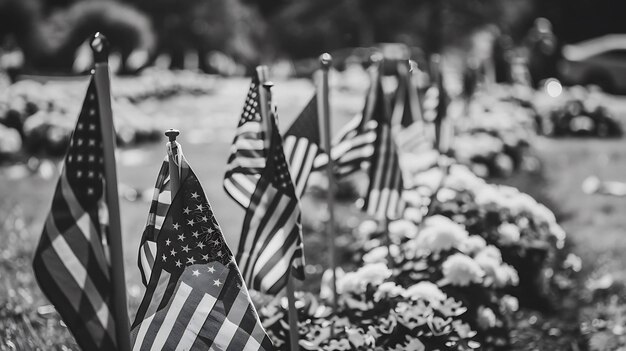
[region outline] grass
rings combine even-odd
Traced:
[[[587,176],[595,175],[605,180],[623,180],[626,173],[626,140],[607,140],[567,139],[551,140],[539,138],[534,146],[544,165],[542,176],[521,175],[507,181],[545,202],[556,211],[573,244],[573,251],[582,258],[585,266],[583,281],[609,274],[617,280],[626,281],[626,239],[623,235],[626,224],[626,200],[619,198],[583,194],[581,184]],[[57,174],[45,179],[36,175],[11,176],[12,170],[0,169],[0,327],[0,350],[23,349],[54,349],[75,348],[72,338],[55,315],[49,312],[48,303],[37,287],[33,277],[30,262],[50,205]],[[162,123],[164,129],[173,127],[181,130],[180,140],[186,156],[202,183],[224,232],[234,234],[239,232],[244,212],[222,190],[222,181],[231,142],[247,88],[248,80],[227,80],[221,83],[215,95],[198,97],[184,96],[169,99],[164,103],[146,100],[141,108]],[[139,240],[145,222],[152,188],[165,151],[164,142],[120,151],[118,158],[119,181],[127,188],[150,194],[137,201],[121,200],[122,224],[126,273],[130,302],[133,312],[144,292],[135,263]],[[327,241],[322,236],[306,235],[312,231],[322,231],[318,222],[311,220],[320,209],[318,202],[309,196],[304,202],[305,241],[309,275],[303,289],[316,290],[322,272],[328,266]],[[284,130],[313,93],[313,87],[308,81],[277,82],[274,91],[274,101],[279,106],[280,128]],[[363,94],[339,90],[333,93],[333,127],[335,131],[362,107]],[[349,247],[348,226],[358,223],[361,216],[353,207],[342,206],[338,215],[347,226],[339,228],[341,246]]]

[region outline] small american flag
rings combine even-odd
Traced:
[[[238,242],[238,249],[235,257],[242,271],[243,278],[251,288],[270,294],[276,294],[285,287],[290,272],[299,279],[304,279],[304,261],[302,245],[300,208],[282,146],[282,139],[278,131],[275,116],[262,117],[260,113],[259,87],[256,79],[251,85],[229,159],[229,169],[226,173],[224,183],[225,190],[246,209],[246,213],[241,235],[232,242]],[[271,134],[266,131],[266,124],[271,125]],[[268,124],[263,122],[262,118],[269,118]],[[268,100],[268,111],[271,104]]]
[[[159,171],[153,194],[147,221],[142,237],[138,257],[138,264],[142,279],[143,284],[147,286],[150,277],[156,254],[156,241],[171,202],[171,196],[169,170],[169,164],[168,157],[166,156]]]
[[[397,149],[392,133],[390,122],[389,111],[381,82],[380,72],[377,70],[372,72],[373,80],[370,93],[366,106],[366,111],[371,111],[370,118],[377,122],[376,135],[376,141],[374,147],[374,153],[370,159],[368,192],[364,199],[364,204],[363,208],[367,213],[380,219],[394,219],[399,217],[404,208],[405,204],[401,197],[403,186],[402,175],[399,165]]]
[[[337,180],[342,179],[362,169],[365,162],[369,160],[374,153],[374,145],[376,138],[376,133],[377,123],[373,121],[364,122],[363,115],[359,114],[351,119],[338,133],[332,142],[331,151],[333,162],[334,173]],[[314,162],[313,171],[319,171],[328,165],[328,153],[319,153]]]
[[[411,74],[406,66],[401,63],[398,67],[398,87],[394,96],[392,106],[393,106],[392,119],[392,128],[396,128],[396,143],[400,152],[407,152],[417,154],[427,150],[432,150],[435,142],[434,137],[435,135],[433,123],[425,123],[422,115],[422,111],[416,88],[411,79]]]
[[[247,95],[242,113],[231,149],[231,153],[228,160],[227,167],[228,167],[223,184],[225,191],[237,202],[244,208],[249,208],[251,198],[257,184],[266,165],[266,161],[268,144],[266,141],[266,132],[261,120],[260,107],[260,99],[258,78],[254,77]]]
[[[296,194],[300,199],[306,188],[309,176],[313,168],[313,164],[316,157],[321,152],[320,145],[320,132],[317,99],[315,94],[285,134],[284,141],[284,149],[292,179],[296,189]]]
[[[232,254],[225,241],[221,230],[196,176],[189,167],[185,159],[181,157],[181,182],[179,190],[169,207],[156,241],[156,254],[153,268],[148,285],[131,330],[134,350],[274,350],[260,322]]]
[[[64,166],[54,194],[50,213],[47,218],[43,232],[34,257],[33,267],[39,286],[56,308],[74,336],[79,346],[85,350],[116,350],[115,324],[112,313],[112,291],[110,255],[107,239],[109,234],[108,209],[105,200],[105,185],[102,135],[96,85],[92,77],[64,162]]]

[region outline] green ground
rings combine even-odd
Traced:
[[[594,175],[606,180],[626,180],[626,140],[601,141],[578,139],[556,140],[538,139],[535,147],[544,164],[544,183],[522,176],[510,181],[522,189],[542,199],[548,199],[574,244],[574,252],[583,258],[585,273],[594,279],[610,272],[617,280],[626,281],[626,238],[622,237],[626,223],[626,199],[584,194],[581,189],[581,183],[587,176]],[[57,174],[47,180],[37,176],[13,177],[10,169],[0,170],[0,219],[4,222],[0,228],[0,335],[7,340],[0,343],[0,350],[11,349],[10,342],[20,349],[47,348],[65,343],[71,344],[71,339],[59,326],[59,321],[45,308],[48,303],[42,296],[33,280],[30,262],[33,250],[38,240],[44,219],[48,211]],[[181,129],[181,141],[186,156],[202,183],[224,232],[239,232],[243,213],[225,194],[221,184],[230,145],[247,88],[247,81],[243,80],[224,81],[216,95],[203,97],[177,97],[162,103],[147,101],[142,108],[168,122],[163,126]],[[122,200],[121,205],[127,280],[131,305],[136,306],[143,292],[136,265],[136,253],[149,205],[149,201],[134,201]],[[165,150],[163,144],[153,144],[140,148],[123,150],[118,157],[120,183],[141,190],[151,190]],[[280,107],[281,130],[286,127],[313,92],[312,86],[306,81],[294,81],[275,84],[275,102]],[[362,107],[362,95],[343,91],[337,93],[333,103],[335,130]],[[319,253],[324,251],[325,241],[318,237],[308,237],[305,242],[315,249],[308,251],[310,280],[318,279],[326,260]],[[350,209],[342,209],[342,217],[353,223],[359,218]],[[319,208],[311,201],[306,202],[305,218]]]

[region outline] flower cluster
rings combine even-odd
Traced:
[[[298,301],[300,345],[302,349],[311,350],[469,350],[480,348],[480,344],[474,340],[476,333],[469,324],[460,317],[468,311],[462,303],[448,296],[435,284],[428,282],[421,282],[405,288],[389,280],[393,271],[383,264],[378,263],[365,265],[354,272],[344,274],[338,280],[340,295],[337,312],[331,315],[329,308],[318,301],[311,295],[299,295]],[[259,310],[259,314],[268,333],[278,348],[282,350],[288,349],[287,343],[289,332],[286,309],[286,298],[274,300]]]

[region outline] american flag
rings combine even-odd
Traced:
[[[266,141],[266,132],[262,122],[260,111],[260,99],[258,78],[254,77],[247,95],[242,113],[231,149],[231,153],[227,162],[228,169],[226,173],[223,185],[227,193],[244,208],[248,208],[256,186],[266,165],[267,149],[269,144]]]
[[[321,152],[320,145],[320,133],[317,98],[315,94],[295,121],[290,127],[285,134],[284,141],[284,150],[294,185],[295,183],[296,194],[300,199],[303,194],[310,174],[313,169],[313,163],[317,155]]]
[[[271,115],[262,117],[260,113],[259,86],[256,79],[251,85],[229,159],[229,168],[225,176],[224,187],[228,194],[246,209],[241,236],[232,241],[238,242],[238,249],[235,257],[241,269],[244,279],[251,288],[270,294],[276,294],[286,286],[290,270],[294,276],[300,279],[304,278],[304,261],[302,245],[300,208],[282,146],[282,140],[277,127],[275,116]],[[265,125],[271,126],[271,133],[267,132]],[[269,118],[266,124],[261,118]],[[271,104],[268,100],[268,111]]]
[[[368,191],[364,199],[363,211],[380,219],[394,219],[399,217],[404,208],[405,204],[401,197],[403,187],[402,174],[400,169],[396,144],[393,139],[388,108],[381,82],[380,71],[374,67],[372,84],[366,105],[366,111],[372,111],[366,116],[377,122],[376,135],[376,141],[374,147],[374,153],[370,159]]]
[[[376,121],[371,121],[364,122],[363,115],[358,114],[349,121],[338,133],[331,144],[331,153],[333,161],[333,172],[337,180],[344,178],[363,168],[363,164],[369,160],[374,153],[374,145],[376,138],[376,131],[377,125]],[[319,171],[328,165],[328,153],[319,153],[314,162],[313,171]]]
[[[143,284],[147,287],[155,259],[156,251],[156,241],[171,202],[171,196],[169,170],[169,164],[168,157],[166,156],[159,171],[156,182],[146,225],[142,236],[138,258],[138,264],[142,279]]]
[[[79,346],[85,350],[116,350],[115,326],[112,311],[113,292],[111,279],[110,252],[107,244],[108,230],[108,210],[105,198],[105,185],[102,135],[96,85],[92,76],[64,163],[64,167],[57,185],[52,204],[41,238],[35,253],[33,265],[35,275],[41,289],[53,304],[76,339]]]
[[[181,158],[181,185],[167,212],[156,241],[157,249],[153,268],[147,288],[131,329],[134,350],[273,350],[273,347],[260,322],[234,259],[198,180],[184,158]]]
[[[393,99],[392,125],[397,128],[396,137],[395,136],[399,151],[403,152],[418,153],[428,150],[432,150],[434,143],[434,124],[425,122],[422,116],[422,112],[416,88],[411,79],[411,74],[406,66],[401,63],[398,67],[398,87]]]

